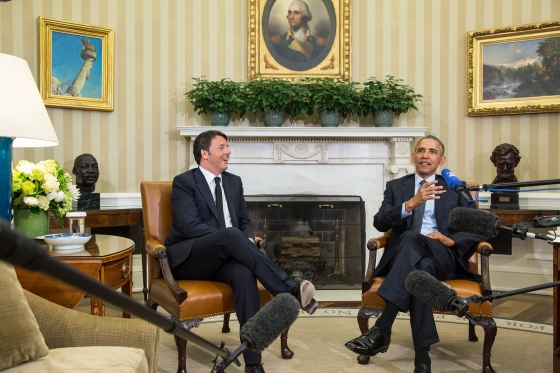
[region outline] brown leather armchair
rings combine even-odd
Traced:
[[[362,306],[358,314],[357,319],[361,333],[365,333],[369,329],[368,322],[371,316],[379,317],[385,305],[385,301],[377,294],[377,290],[384,281],[384,277],[374,277],[374,272],[377,256],[377,250],[385,247],[390,236],[390,231],[379,237],[370,239],[367,244],[369,251],[368,265],[365,277],[362,283]],[[481,262],[481,271],[482,282],[480,283],[474,281],[457,279],[453,280],[443,281],[454,289],[460,297],[465,298],[474,295],[482,296],[492,294],[489,273],[489,257],[492,251],[491,245],[486,242],[481,242],[471,249],[472,255],[469,260],[470,269],[475,274],[479,273],[478,266],[479,254]],[[497,332],[497,327],[492,315],[492,304],[488,301],[481,304],[469,304],[469,312],[479,317],[479,322],[469,321],[469,341],[478,341],[474,326],[479,325],[484,329],[485,335],[484,339],[482,373],[494,372],[490,362],[491,351]],[[368,364],[370,356],[359,355],[357,359],[360,364]],[[450,312],[443,312],[433,309],[434,313],[445,314]]]
[[[141,182],[141,194],[146,242],[145,248],[148,254],[148,298],[147,305],[155,310],[159,305],[168,312],[188,330],[199,326],[201,321],[206,317],[220,315],[224,315],[224,320],[222,332],[226,333],[230,331],[229,324],[230,314],[235,312],[235,307],[232,289],[225,283],[213,281],[175,280],[171,272],[167,257],[166,249],[163,243],[172,230],[172,215],[171,200],[172,182]],[[186,373],[186,349],[187,341],[175,336],[179,356],[178,373]],[[287,347],[287,337],[288,329],[281,336],[281,354],[284,359],[291,359],[294,353]],[[258,282],[261,307],[274,297]],[[260,249],[264,242],[257,238],[256,243]]]

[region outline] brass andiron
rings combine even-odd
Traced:
[[[267,220],[265,217],[264,221],[264,225],[262,226],[263,232],[263,238],[266,242],[267,240],[267,235],[268,229]]]
[[[345,281],[348,285],[353,286],[354,284],[348,277],[348,276],[341,271],[340,266],[340,256],[339,237],[340,227],[338,223],[338,219],[337,218],[334,226],[335,232],[335,261],[333,273],[329,274],[327,277],[327,283],[330,283],[331,276],[344,276]]]

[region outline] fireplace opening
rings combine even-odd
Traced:
[[[267,256],[276,263],[292,278],[309,280],[319,289],[360,289],[365,269],[365,206],[361,196],[297,195],[284,196],[278,195],[245,196],[248,212],[255,235],[267,239]]]

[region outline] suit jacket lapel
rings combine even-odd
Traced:
[[[194,173],[194,178],[198,189],[205,200],[207,202],[208,206],[213,213],[217,219],[218,218],[216,205],[211,191],[209,186],[203,174],[197,169]]]
[[[402,201],[401,203],[405,202],[412,198],[414,196],[415,188],[415,174],[412,174],[409,178],[405,180],[401,186]],[[407,229],[409,228],[412,221],[412,219],[408,218],[407,221]]]
[[[225,196],[227,203],[233,227],[238,227],[236,212],[234,208],[234,198],[233,185],[228,174],[222,173],[222,179]]]

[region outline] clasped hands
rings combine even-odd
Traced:
[[[435,185],[439,181],[435,180],[424,183],[418,190],[415,196],[409,200],[405,204],[405,210],[408,212],[412,212],[413,209],[429,200],[433,200],[440,199],[439,195],[446,192],[442,186]],[[455,245],[455,241],[451,238],[442,234],[442,233],[438,231],[433,231],[425,236],[438,241],[446,247],[450,247]]]

